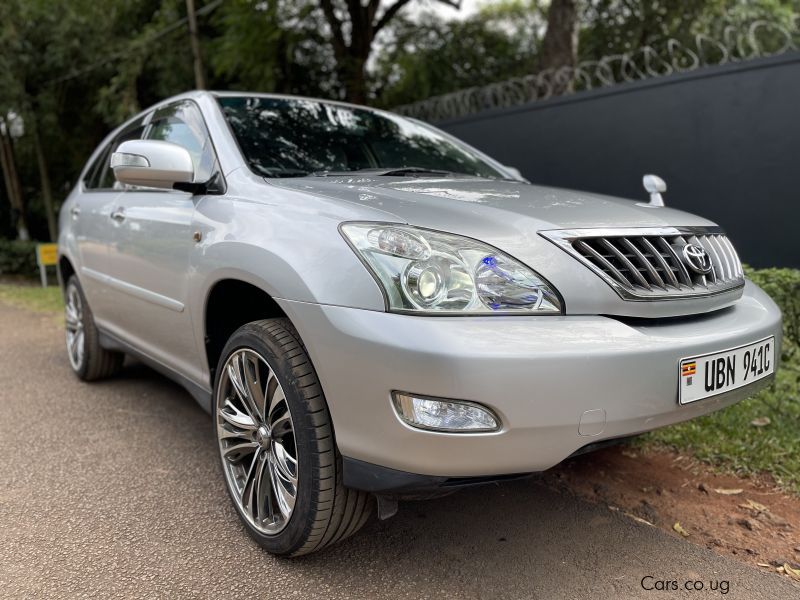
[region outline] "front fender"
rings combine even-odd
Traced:
[[[195,214],[194,230],[200,234],[201,241],[195,245],[190,264],[195,299],[221,279],[235,277],[256,285],[275,298],[297,301],[383,311],[385,307],[382,294],[375,281],[340,234],[338,226],[348,215],[324,211],[313,201],[298,202],[293,198],[278,197],[274,202],[256,201],[233,197],[207,197],[199,202]]]
[[[337,225],[351,216],[340,211],[324,210],[325,201],[319,202],[307,198],[292,198],[292,194],[281,193],[271,201],[255,201],[240,197],[207,197],[199,201],[196,208],[194,228],[202,240],[196,244],[190,257],[187,301],[192,317],[195,339],[203,341],[206,303],[210,290],[220,281],[230,279],[246,282],[262,290],[275,299],[383,311],[385,307],[383,296],[377,284],[340,234]]]

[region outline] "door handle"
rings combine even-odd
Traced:
[[[70,215],[71,215],[73,219],[77,219],[79,216],[81,211],[79,206],[75,204],[70,210]]]
[[[126,216],[125,217],[124,209],[121,207],[110,213],[110,218],[120,223],[125,220]]]

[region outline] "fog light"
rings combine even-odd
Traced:
[[[402,420],[412,427],[436,431],[449,432],[480,432],[497,431],[500,427],[500,420],[487,408],[471,402],[415,396],[402,392],[392,392],[395,409]]]

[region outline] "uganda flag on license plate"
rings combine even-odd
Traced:
[[[693,361],[682,364],[681,369],[681,373],[683,377],[691,376],[696,374],[696,361]]]

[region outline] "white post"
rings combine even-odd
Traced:
[[[41,283],[43,288],[46,288],[48,284],[47,277],[46,265],[43,264],[41,257],[40,247],[36,247],[36,253],[37,263],[39,270]]]

